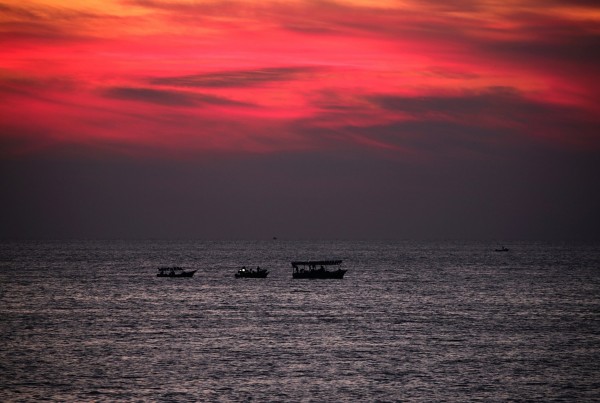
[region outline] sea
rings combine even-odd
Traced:
[[[501,246],[493,242],[331,241],[299,241],[272,239],[261,241],[12,241],[0,241],[0,402],[60,401],[65,402],[107,401],[205,402],[506,402],[600,402],[600,243],[563,242],[507,242],[508,253],[494,251]],[[342,259],[346,275],[342,280],[293,280],[291,260]],[[176,266],[198,270],[193,278],[157,278],[157,267]],[[271,272],[266,279],[235,279],[234,274],[241,266],[266,268]]]

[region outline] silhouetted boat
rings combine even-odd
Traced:
[[[162,268],[158,268],[158,272],[157,277],[192,277],[197,270],[187,271],[186,271],[180,267],[160,267]]]
[[[256,269],[248,269],[244,266],[235,274],[235,278],[266,278],[269,272],[268,270],[259,268],[258,266]]]
[[[331,271],[326,269],[327,266],[338,266],[342,264],[342,260],[324,260],[322,261],[295,261],[291,262],[293,268],[293,272],[292,274],[294,279],[342,279],[347,270],[339,268],[335,271]]]
[[[495,249],[496,252],[508,252],[509,250],[509,249],[503,246],[499,249]]]

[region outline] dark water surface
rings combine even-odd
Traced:
[[[455,401],[600,401],[600,244],[512,243],[508,253],[493,252],[497,245],[483,243],[297,242],[280,240],[264,242],[160,242],[154,241],[2,242],[0,250],[0,401],[58,400],[63,401]],[[348,272],[343,280],[292,280],[291,259],[342,259]],[[157,266],[178,265],[199,270],[192,279],[155,278]],[[243,265],[264,267],[272,271],[267,279],[233,279],[234,272]]]

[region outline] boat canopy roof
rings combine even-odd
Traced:
[[[303,266],[323,266],[334,265],[338,265],[342,264],[342,260],[316,260],[312,261],[291,261],[292,267]]]

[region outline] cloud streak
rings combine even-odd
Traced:
[[[270,83],[295,80],[302,76],[306,79],[309,79],[311,74],[318,70],[313,67],[272,67],[247,70],[228,71],[182,76],[155,78],[150,80],[151,84],[181,87],[202,87],[215,88],[238,87],[247,87],[258,86]]]
[[[129,87],[115,87],[107,89],[103,93],[104,97],[115,99],[136,101],[175,107],[186,106],[188,107],[206,105],[239,106],[252,106],[249,104],[235,101],[221,97],[194,93],[185,93],[187,92],[151,88]]]

